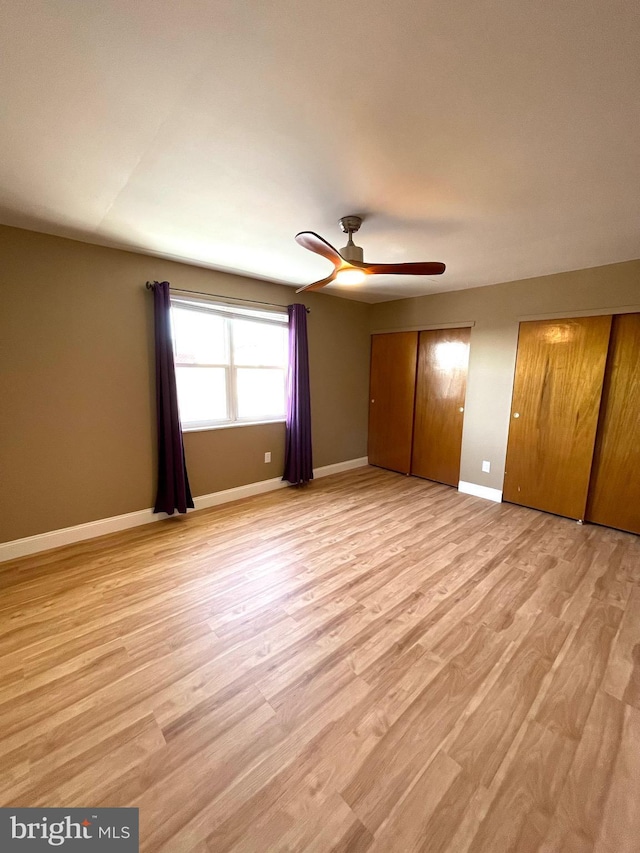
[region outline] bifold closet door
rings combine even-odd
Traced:
[[[413,447],[411,474],[457,487],[459,482],[460,462],[470,336],[470,328],[420,331],[418,351]]]
[[[614,316],[591,482],[587,517],[590,521],[640,534],[640,313]]]
[[[368,459],[370,464],[407,474],[410,473],[418,335],[417,331],[373,335],[371,349],[369,428]]]
[[[602,316],[562,320],[523,322],[520,327],[503,496],[508,501],[576,519],[583,519],[585,515],[611,324],[611,316]]]

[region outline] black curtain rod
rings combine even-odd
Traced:
[[[264,301],[255,300],[229,296],[220,294],[216,294],[175,288],[170,287],[170,290],[179,293],[185,293],[225,299],[254,304],[265,305],[272,307],[287,308],[289,306],[276,303],[272,303]],[[146,281],[146,288],[151,291],[157,282]],[[310,313],[311,309],[305,306],[307,313]]]

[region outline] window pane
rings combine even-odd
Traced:
[[[237,397],[238,417],[244,419],[257,419],[285,417],[285,369],[260,369],[238,368],[236,372],[237,380]]]
[[[182,309],[172,306],[172,321],[176,358],[176,363],[228,364],[225,318],[194,310]]]
[[[176,374],[179,411],[183,425],[194,422],[224,420],[228,418],[226,373],[226,368],[188,367],[176,366]]]
[[[280,327],[251,321],[233,320],[233,336],[234,362],[238,365],[265,366],[273,366],[284,367],[286,363],[288,326]]]

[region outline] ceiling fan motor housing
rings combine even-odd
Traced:
[[[342,257],[346,260],[352,262],[356,261],[359,262],[363,262],[363,249],[355,245],[350,238],[348,244],[339,250]]]

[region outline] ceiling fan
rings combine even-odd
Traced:
[[[334,269],[330,276],[300,288],[295,292],[318,290],[333,282],[344,284],[358,284],[363,282],[368,275],[394,274],[403,275],[423,275],[430,276],[443,274],[446,268],[444,263],[434,262],[383,264],[363,262],[363,249],[353,244],[352,235],[358,231],[362,223],[362,217],[353,215],[340,218],[340,226],[343,232],[349,235],[346,247],[338,250],[316,233],[311,231],[299,232],[295,238],[298,244],[307,249],[320,255],[333,263]]]

